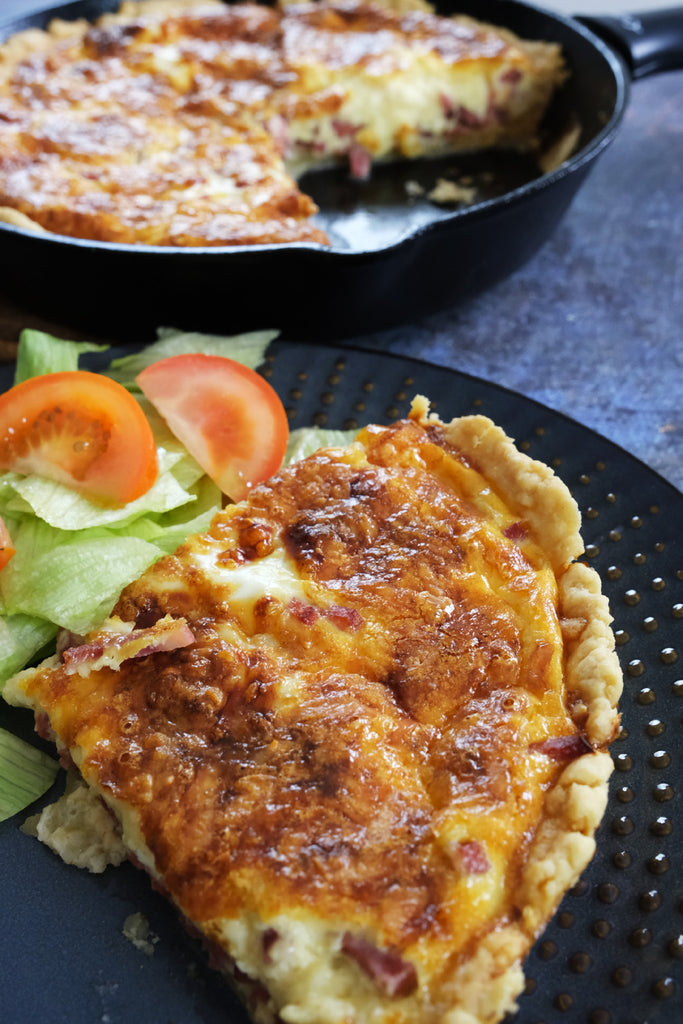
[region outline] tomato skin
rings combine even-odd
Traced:
[[[169,427],[223,492],[234,501],[243,499],[253,485],[271,476],[280,466],[285,453],[289,431],[287,415],[277,393],[257,372],[227,357],[195,353],[168,357],[145,368],[136,379],[142,391],[166,421]]]
[[[0,516],[0,569],[2,569],[17,551],[14,547],[8,529]]]
[[[41,375],[25,380],[0,396],[0,469],[44,476],[60,481],[95,501],[108,505],[126,504],[145,493],[155,481],[158,470],[156,443],[150,426],[138,402],[121,384],[99,374],[78,370]]]

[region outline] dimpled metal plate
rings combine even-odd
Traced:
[[[660,477],[612,443],[572,421],[526,398],[458,372],[375,352],[275,342],[263,371],[285,401],[292,428],[310,424],[343,429],[404,416],[415,393],[427,395],[442,418],[476,412],[491,416],[531,456],[551,465],[572,491],[582,511],[587,560],[599,572],[611,604],[617,643],[625,678],[621,735],[612,748],[615,761],[608,806],[594,859],[533,948],[526,965],[527,986],[511,1024],[674,1024],[683,1018],[683,777],[683,496]],[[126,1024],[132,1020],[205,1024],[245,1024],[246,1018],[159,895],[128,865],[97,878],[64,866],[48,851],[18,831],[23,814],[0,826],[5,868],[0,876],[0,898],[8,912],[0,937],[0,964],[16,964],[14,985],[0,987],[0,1019],[19,1024],[37,1020]],[[152,957],[133,947],[120,933],[125,917],[138,910],[145,914],[155,941]],[[12,709],[2,715],[5,725],[19,722]],[[40,957],[30,956],[40,934]],[[69,972],[61,966],[68,949]]]

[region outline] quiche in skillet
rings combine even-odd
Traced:
[[[516,1005],[527,950],[594,853],[594,834],[604,812],[622,681],[610,627],[610,615],[596,573],[580,561],[579,511],[566,488],[550,469],[520,453],[500,429],[482,415],[442,423],[418,397],[407,420],[365,428],[350,447],[322,449],[254,488],[247,499],[218,513],[210,529],[161,560],[123,592],[109,619],[88,637],[65,637],[57,656],[10,679],[4,697],[34,710],[39,724],[74,761],[90,791],[111,810],[129,856],[148,871],[241,991],[254,1021],[309,1024],[492,1024]]]
[[[8,223],[69,236],[112,242],[178,246],[215,246],[299,242],[327,244],[326,234],[314,224],[315,202],[296,185],[299,174],[313,167],[348,160],[353,177],[367,177],[374,160],[402,159],[496,146],[526,148],[534,146],[541,116],[565,71],[556,45],[519,39],[510,32],[463,17],[441,18],[419,0],[393,4],[327,0],[272,7],[249,2],[224,5],[216,0],[127,0],[118,13],[105,15],[95,24],[54,20],[46,31],[29,29],[10,38],[0,49],[0,217]]]

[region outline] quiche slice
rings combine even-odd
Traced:
[[[540,119],[565,71],[557,45],[519,39],[510,32],[463,17],[439,17],[420,0],[370,3],[359,0],[318,0],[275,7],[253,3],[222,4],[214,0],[127,0],[118,13],[104,15],[96,24],[55,20],[46,31],[31,30],[12,36],[0,49],[0,217],[11,223],[70,236],[114,242],[180,246],[242,245],[299,241],[327,244],[328,238],[312,221],[317,206],[295,183],[304,170],[348,160],[353,177],[366,178],[374,160],[400,159],[500,146],[528,149],[536,143]]]
[[[84,638],[67,637],[58,656],[9,680],[4,697],[31,709],[115,818],[130,858],[148,871],[239,988],[255,1021],[303,1024],[491,1024],[512,1009],[523,984],[522,960],[560,900],[591,858],[605,805],[621,683],[606,603],[596,573],[580,561],[579,513],[565,486],[548,468],[528,458],[489,420],[478,415],[441,423],[418,397],[407,420],[365,428],[348,448],[325,448],[254,488],[247,499],[218,513],[208,533],[193,538],[127,588],[103,626]]]

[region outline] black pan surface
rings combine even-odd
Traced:
[[[515,0],[437,0],[436,9],[445,15],[458,11],[511,28],[522,36],[561,43],[571,75],[551,108],[543,130],[549,144],[577,122],[582,129],[577,152],[566,164],[544,175],[531,159],[506,153],[377,166],[369,182],[351,182],[345,170],[311,173],[301,181],[321,208],[318,220],[333,240],[330,248],[308,245],[192,249],[128,246],[36,234],[0,224],[0,264],[5,292],[34,311],[68,324],[100,324],[105,309],[113,331],[130,323],[133,312],[141,329],[164,323],[211,330],[221,323],[227,307],[236,329],[253,325],[254,310],[271,309],[273,322],[291,336],[325,335],[326,339],[380,329],[453,304],[496,283],[528,260],[556,227],[593,164],[617,130],[629,96],[630,74],[617,54],[580,23]],[[407,195],[406,181],[417,181],[429,190],[439,176],[474,182],[477,200],[467,207],[447,208]],[[31,25],[44,26],[52,16],[92,18],[119,5],[119,0],[82,0],[0,25],[0,38]]]
[[[551,464],[571,489],[583,513],[586,557],[599,573],[610,601],[625,683],[622,710],[623,731],[613,748],[616,768],[594,859],[531,952],[526,969],[529,984],[511,1024],[677,1024],[683,1017],[683,651],[683,495],[622,449],[575,422],[531,400],[478,379],[417,361],[362,350],[277,342],[270,349],[267,374],[291,412],[293,427],[314,423],[339,428],[404,416],[414,393],[428,394],[442,418],[477,411],[497,420],[529,455]],[[0,824],[2,927],[0,931],[0,1021],[15,1024],[247,1024],[247,1018],[164,901],[130,864],[97,876],[64,865],[53,853],[18,830],[28,811]],[[151,955],[135,947],[121,932],[127,916],[141,911],[150,926]],[[0,723],[35,739],[30,716],[0,704]],[[11,369],[0,369],[0,388],[11,385]]]

